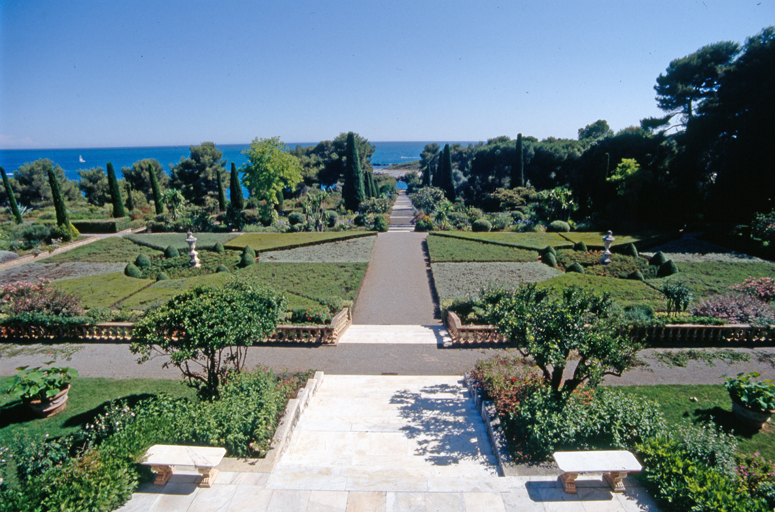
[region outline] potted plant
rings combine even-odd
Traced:
[[[44,363],[45,367],[39,367],[31,368],[24,366],[17,368],[18,372],[7,391],[16,398],[20,399],[40,417],[45,418],[61,412],[66,404],[70,387],[70,380],[78,376],[78,372],[71,368],[50,366],[54,361]]]
[[[761,375],[757,372],[739,373],[735,378],[726,378],[725,385],[733,402],[733,411],[738,419],[750,426],[759,428],[765,423],[770,421],[770,417],[775,411],[775,383],[770,379],[759,381],[753,381]]]

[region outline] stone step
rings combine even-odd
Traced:
[[[445,327],[438,325],[427,326],[409,325],[351,325],[339,340],[339,344],[358,343],[375,344],[379,343],[390,344],[424,344],[443,345],[452,341]]]

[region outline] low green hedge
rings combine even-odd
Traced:
[[[131,221],[129,217],[97,220],[74,220],[70,223],[81,233],[116,233],[123,230],[128,229]]]

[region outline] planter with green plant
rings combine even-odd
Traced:
[[[775,413],[775,383],[770,379],[759,381],[753,381],[761,375],[757,372],[739,373],[735,378],[726,378],[725,385],[733,402],[733,411],[738,420],[751,427],[759,428],[765,423],[769,422],[772,414]]]
[[[19,399],[30,408],[40,417],[45,418],[61,412],[65,407],[70,387],[70,381],[78,376],[78,372],[74,369],[66,367],[56,367],[50,366],[54,361],[44,363],[45,367],[39,367],[31,368],[24,366],[17,368],[18,372],[7,391],[11,395]]]

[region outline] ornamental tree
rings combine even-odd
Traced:
[[[243,178],[243,184],[250,190],[251,194],[272,204],[277,204],[277,192],[287,188],[294,188],[302,179],[301,170],[298,158],[288,152],[287,148],[278,136],[264,139],[255,138],[251,143],[250,147],[242,152],[247,156],[248,163],[242,166]]]
[[[70,225],[65,202],[62,193],[61,189],[54,170],[53,166],[49,164],[47,167],[48,179],[51,190],[52,198],[56,213],[57,225],[66,229],[66,233],[70,232]]]
[[[3,184],[5,189],[8,202],[12,213],[17,224],[22,224],[22,217],[19,209],[12,189],[6,173],[3,167],[0,165],[0,173],[2,176]]]
[[[552,389],[572,391],[583,383],[596,387],[606,375],[619,376],[632,365],[638,346],[627,333],[622,333],[617,323],[612,301],[609,294],[599,295],[573,287],[566,288],[559,300],[550,299],[546,291],[538,290],[534,284],[519,287],[513,294],[506,295],[494,305],[488,316],[489,323],[497,324],[501,332],[526,357],[532,357]],[[564,379],[564,370],[571,365],[571,357],[578,357],[578,362],[570,378]]]
[[[119,218],[126,216],[120,189],[113,166],[111,162],[107,162],[106,169],[107,167],[107,176],[110,194],[113,207],[113,218]]]
[[[187,382],[208,396],[217,395],[219,386],[230,371],[239,371],[244,369],[248,346],[255,340],[260,340],[271,334],[285,313],[287,302],[283,295],[245,278],[230,281],[220,287],[199,286],[175,296],[158,309],[149,311],[141,321],[136,324],[130,351],[141,356],[138,362],[147,362],[155,352],[170,357],[163,367],[173,366],[180,369]]]
[[[234,162],[231,163],[230,188],[230,196],[231,208],[240,211],[243,209],[244,205],[242,189],[241,184],[236,166]]]
[[[360,203],[364,201],[366,197],[360,159],[358,153],[358,149],[355,143],[355,137],[353,132],[349,132],[347,136],[344,172],[344,184],[343,197],[346,209],[352,211],[356,211]]]

